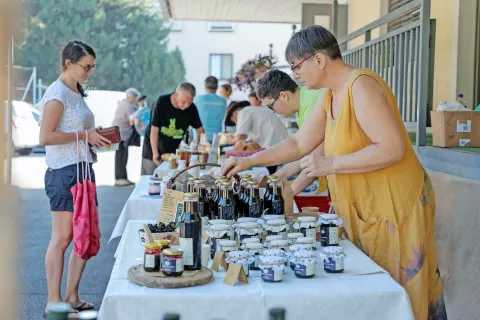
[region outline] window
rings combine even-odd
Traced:
[[[230,80],[233,76],[233,54],[210,54],[210,75],[214,76],[220,80]]]
[[[233,23],[223,22],[209,22],[208,25],[208,30],[211,32],[234,32],[234,25]]]

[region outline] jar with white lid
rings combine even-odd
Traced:
[[[291,258],[289,259],[293,259],[293,256],[296,251],[304,251],[306,250],[311,251],[313,252],[311,244],[292,244],[294,245],[290,245],[288,255]],[[295,263],[290,260],[290,267],[292,271],[294,271]]]
[[[250,222],[257,222],[258,219],[256,218],[245,217],[241,217],[237,219],[237,223]]]
[[[237,250],[237,242],[233,240],[219,240],[217,243],[217,251],[221,251],[226,253],[229,252]]]
[[[260,224],[259,224],[255,222],[242,222],[234,225],[236,237],[240,242],[241,243],[243,239],[248,238],[254,238],[261,239],[263,231]]]
[[[293,226],[294,229],[299,231],[300,232],[305,236],[303,237],[311,237],[316,240],[316,232],[317,218],[310,216],[301,216],[296,218],[296,220]]]
[[[229,240],[230,238],[229,232],[231,228],[229,225],[225,224],[212,224],[214,225],[209,225],[206,229],[206,233],[210,238],[209,242],[210,242],[211,249],[210,254],[211,258],[213,259],[218,246],[217,245],[219,240]]]
[[[149,184],[148,192],[150,196],[159,196],[161,193],[161,182],[157,181],[150,181]]]
[[[321,214],[318,221],[321,247],[338,246],[339,242],[339,228],[342,224],[342,219],[335,214]]]
[[[261,245],[263,249],[263,245],[260,243],[260,239],[256,238],[244,238],[241,243],[240,249],[246,249],[246,245],[252,243],[257,243]]]
[[[299,250],[294,252],[293,257],[294,267],[294,271],[295,275],[299,278],[310,278],[314,277],[315,273],[315,253],[311,250]]]
[[[265,238],[264,247],[269,248],[270,248],[270,245],[271,241],[276,240],[283,240],[283,237],[280,235],[270,235]]]
[[[249,266],[253,259],[253,256],[251,259],[248,252],[239,250],[229,251],[226,258],[226,262],[229,264],[239,264],[243,266],[244,271],[247,276],[249,275]]]
[[[296,239],[303,237],[304,237],[303,233],[297,232],[293,232],[295,233],[288,233],[287,236],[287,240],[289,245],[291,245],[295,243]]]
[[[314,238],[308,237],[302,237],[297,239],[296,238],[295,244],[302,244],[310,246],[312,250],[315,250],[316,248],[316,243]]]
[[[323,248],[323,252],[320,253],[320,257],[324,260],[324,270],[328,273],[342,273],[344,270],[344,260],[346,256],[342,247],[338,246],[332,246]]]
[[[285,265],[285,259],[280,256],[268,256],[260,255],[259,258],[260,264],[259,266],[262,271],[262,280],[266,282],[279,282],[283,280],[284,269]]]
[[[267,220],[265,224],[264,225],[264,229],[268,231],[268,235],[278,235],[282,236],[282,240],[287,238],[288,229],[287,231],[288,224],[287,226],[286,220],[282,219],[273,219],[271,220]]]
[[[249,254],[249,256],[253,258],[253,260],[250,264],[250,269],[253,270],[260,270],[259,266],[260,264],[259,257],[263,252],[264,249],[262,244],[260,243],[255,243],[251,242],[253,243],[246,243],[245,246],[246,249]]]

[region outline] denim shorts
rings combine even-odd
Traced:
[[[74,212],[73,204],[74,204],[71,188],[77,183],[77,164],[73,164],[59,169],[54,169],[48,168],[45,174],[45,188],[47,196],[50,200],[50,205],[51,211],[63,211]],[[92,167],[89,163],[91,176],[91,181],[95,183],[95,174]],[[79,168],[80,172],[79,181],[82,182],[82,167],[80,163]],[[95,194],[96,204],[98,207],[97,194]],[[84,168],[86,168],[85,163],[84,164]]]

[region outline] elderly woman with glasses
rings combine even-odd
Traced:
[[[270,166],[300,160],[303,173],[311,177],[326,175],[335,211],[343,219],[347,238],[378,264],[389,272],[408,292],[416,319],[447,319],[443,298],[443,289],[437,264],[434,234],[435,199],[432,185],[429,177],[419,161],[411,144],[400,114],[395,97],[385,81],[376,73],[367,69],[358,69],[344,63],[336,38],[322,26],[311,26],[293,35],[286,49],[286,59],[291,62],[295,78],[300,81],[309,89],[326,88],[320,99],[296,135],[268,149],[246,158],[231,158],[224,164],[222,172],[229,176],[253,166]],[[323,142],[325,155],[309,154]]]

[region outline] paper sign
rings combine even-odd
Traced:
[[[160,209],[160,214],[156,223],[161,222],[167,224],[171,222],[176,222],[178,210],[180,210],[179,202],[182,203],[181,208],[183,212],[183,203],[184,193],[176,190],[166,189],[164,191],[161,210]]]
[[[247,283],[248,283],[248,279],[246,275],[242,265],[238,264],[230,264],[226,275],[224,281],[225,284],[233,286],[236,283],[237,279],[242,282]]]
[[[470,139],[460,139],[459,142],[459,146],[462,147],[466,146],[470,141]]]
[[[225,267],[223,268],[228,269],[228,265],[226,261],[226,257],[224,252],[220,251],[216,251],[211,268],[211,270],[218,272],[220,266]]]
[[[457,120],[457,132],[471,132],[471,120],[464,121],[462,120]]]

